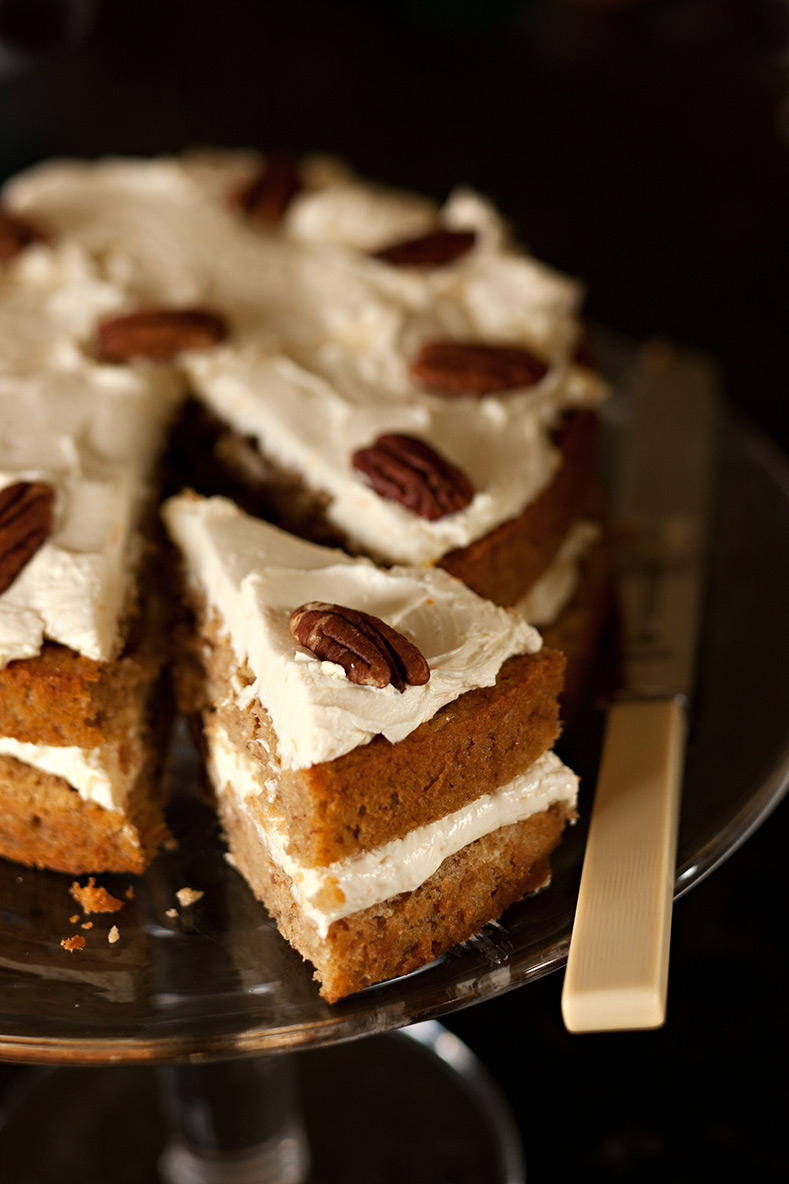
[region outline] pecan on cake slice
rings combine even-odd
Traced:
[[[19,216],[0,209],[0,263],[5,262],[15,257],[26,247],[34,242],[45,241],[46,237],[41,229],[26,219]]]
[[[323,602],[307,602],[293,611],[290,618],[291,631],[298,642],[320,659],[340,664],[352,683],[382,689],[391,684],[401,693],[407,685],[425,685],[430,679],[429,666],[419,649],[396,630],[374,615],[345,606]]]
[[[431,268],[451,263],[469,251],[476,241],[476,232],[472,230],[461,230],[439,229],[420,237],[396,242],[374,252],[372,257],[395,267]]]
[[[353,468],[365,475],[374,490],[383,498],[397,502],[418,515],[431,521],[435,521],[466,507],[473,499],[473,486],[465,474],[426,443],[412,436],[401,434],[384,434],[376,439],[373,445],[356,451],[352,458]]]
[[[548,365],[528,349],[521,347],[449,340],[433,340],[423,344],[410,365],[411,376],[420,384],[438,393],[453,396],[480,396],[536,385],[548,372]]]
[[[227,325],[223,317],[213,312],[196,308],[179,309],[158,307],[142,309],[104,319],[98,326],[98,353],[102,360],[117,363],[141,359],[166,363],[183,351],[207,348],[220,342],[227,336]]]
[[[19,481],[0,490],[0,594],[8,588],[46,540],[51,532],[53,523],[54,489],[48,483]]]
[[[232,206],[239,209],[253,220],[265,226],[274,226],[282,220],[292,199],[302,189],[298,158],[294,155],[282,152],[271,154],[253,178],[231,194],[230,201]]]

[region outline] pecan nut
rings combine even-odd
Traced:
[[[40,229],[25,219],[5,211],[0,210],[0,262],[8,261],[19,253],[32,242],[43,241],[45,236]]]
[[[379,437],[372,446],[355,451],[352,458],[353,467],[366,476],[373,489],[383,498],[397,502],[418,515],[431,521],[435,521],[464,508],[471,502],[474,492],[472,484],[462,471],[421,440],[407,435],[386,434]]]
[[[217,314],[201,309],[146,308],[127,314],[106,318],[98,325],[98,351],[101,358],[109,362],[123,362],[139,358],[166,363],[182,351],[208,348],[224,339],[228,333],[225,320]]]
[[[459,231],[441,229],[417,238],[394,243],[375,252],[372,257],[396,267],[409,267],[422,268],[437,267],[454,261],[468,251],[476,242],[476,234],[473,230]]]
[[[0,594],[8,588],[51,533],[53,523],[54,489],[48,483],[20,481],[0,490]]]
[[[294,610],[290,618],[291,631],[300,644],[321,659],[340,664],[351,682],[360,685],[383,688],[391,684],[401,693],[407,685],[425,685],[430,679],[430,670],[427,662],[417,647],[396,630],[371,614],[340,605],[322,602],[308,602]]]
[[[424,343],[410,365],[411,374],[421,384],[439,393],[454,396],[480,396],[534,385],[544,377],[548,370],[548,365],[530,351],[522,347],[490,345],[449,340],[437,340]]]
[[[231,204],[244,212],[254,220],[264,225],[273,226],[282,220],[292,199],[301,188],[298,159],[294,156],[282,152],[271,155],[256,174],[231,196]]]

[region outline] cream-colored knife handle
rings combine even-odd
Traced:
[[[669,951],[680,793],[684,753],[685,723],[683,706],[672,700],[616,701],[609,710],[563,990],[562,1011],[567,1030],[574,1032],[656,1028],[665,1022]]]

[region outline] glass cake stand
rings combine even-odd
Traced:
[[[224,856],[213,817],[197,796],[198,768],[187,743],[175,746],[171,824],[180,846],[162,855],[144,877],[102,876],[100,882],[121,899],[133,881],[134,894],[117,914],[92,917],[94,928],[82,931],[69,890],[73,877],[25,869],[0,860],[0,1059],[51,1067],[33,1073],[0,1135],[0,1172],[18,1150],[31,1175],[14,1174],[15,1184],[70,1180],[65,1149],[74,1144],[82,1182],[156,1181],[156,1164],[165,1146],[162,1177],[174,1184],[208,1181],[486,1180],[523,1180],[519,1146],[503,1100],[466,1048],[438,1022],[451,1011],[514,989],[564,965],[574,911],[603,713],[592,703],[562,739],[563,756],[582,773],[581,818],[555,854],[551,888],[509,909],[499,922],[422,970],[330,1006],[320,998],[308,967],[285,942]],[[712,536],[698,685],[687,757],[674,896],[684,894],[724,861],[771,812],[789,782],[789,621],[789,466],[767,440],[728,408],[723,408],[719,430]],[[59,943],[76,932],[86,938],[84,950],[68,954]],[[176,895],[183,887],[203,892],[196,902],[183,906]],[[58,1145],[58,1163],[48,1176],[45,1146]],[[91,1177],[89,1155],[106,1157]],[[143,1153],[149,1168],[128,1166]],[[120,940],[108,942],[110,926],[117,925]],[[300,1097],[290,1078],[299,1070]]]

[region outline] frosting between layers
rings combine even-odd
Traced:
[[[195,392],[238,432],[253,437],[270,460],[299,474],[311,489],[329,495],[328,517],[360,548],[389,562],[428,562],[477,538],[518,513],[550,482],[559,460],[549,434],[564,410],[601,399],[601,384],[574,361],[582,287],[512,246],[501,218],[484,198],[459,188],[441,208],[423,198],[371,185],[320,157],[304,162],[305,185],[275,233],[261,230],[229,207],[227,195],[252,173],[259,159],[248,153],[214,153],[171,159],[49,163],[14,179],[4,190],[9,206],[42,222],[91,255],[96,267],[134,303],[205,304],[228,317],[232,334],[223,346],[179,360]],[[467,473],[477,492],[468,508],[431,523],[374,494],[351,468],[352,452],[391,430],[419,435]],[[550,363],[546,377],[533,388],[485,398],[445,398],[420,390],[409,377],[408,362],[424,341],[440,337],[518,344],[533,349]],[[477,232],[474,248],[450,265],[427,270],[393,268],[366,253],[434,227],[436,223]]]
[[[601,537],[601,526],[594,521],[580,520],[571,526],[551,564],[533,584],[526,595],[515,606],[529,622],[540,628],[554,623],[575,594],[579,581],[581,564],[592,547]]]
[[[123,810],[138,772],[136,763],[123,762],[118,746],[106,745],[91,749],[74,746],[50,746],[16,741],[12,738],[0,736],[0,756],[10,756],[36,769],[62,778],[83,798],[108,809]]]
[[[479,838],[545,810],[556,801],[574,808],[579,780],[551,751],[542,755],[525,774],[442,819],[415,829],[409,835],[326,867],[304,867],[287,851],[287,836],[274,819],[267,819],[266,826],[256,823],[261,843],[270,857],[289,877],[291,890],[301,910],[312,921],[323,938],[334,921],[418,888],[438,869],[443,861]],[[237,751],[222,728],[216,725],[209,729],[208,772],[218,796],[228,795],[244,809],[246,800],[260,795],[260,767],[249,754]]]
[[[269,712],[279,741],[279,758],[285,767],[298,769],[342,755],[380,733],[395,744],[444,706],[472,688],[494,684],[502,663],[513,654],[539,651],[541,637],[518,613],[487,602],[440,568],[378,568],[368,560],[299,540],[259,520],[247,517],[228,500],[185,495],[168,500],[162,512],[167,528],[183,555],[187,582],[195,599],[217,614],[240,666],[248,666],[255,682],[236,691],[241,707],[257,698]],[[298,645],[288,628],[291,610],[312,599],[342,604],[375,614],[416,643],[431,667],[431,678],[425,686],[408,686],[402,694],[391,686],[381,689],[351,684],[338,664],[322,661]]]

